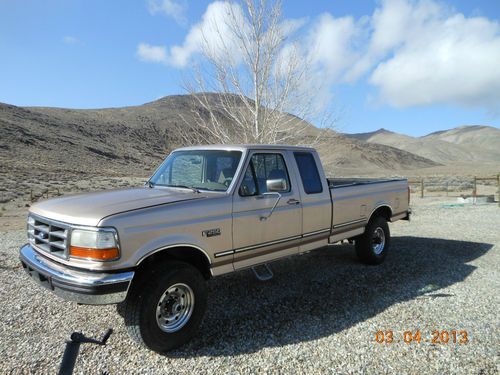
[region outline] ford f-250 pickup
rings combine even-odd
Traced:
[[[359,260],[369,264],[380,264],[386,256],[390,242],[389,222],[410,217],[409,193],[407,180],[326,179],[317,151],[306,147],[266,145],[224,145],[181,148],[172,152],[143,187],[108,191],[62,197],[37,203],[30,208],[27,224],[29,242],[20,249],[20,259],[24,268],[33,279],[64,299],[83,304],[124,303],[123,314],[128,331],[133,339],[152,350],[164,352],[179,346],[192,338],[202,320],[207,302],[206,279],[252,267],[258,279],[265,280],[273,275],[268,263],[278,259],[324,247],[346,239],[353,240]]]

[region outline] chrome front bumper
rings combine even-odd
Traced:
[[[60,297],[66,300],[84,304],[112,304],[121,302],[125,300],[130,285],[134,276],[134,272],[130,271],[117,273],[105,273],[76,270],[65,267],[42,256],[31,245],[27,244],[20,249],[20,258],[22,266],[31,278],[40,285],[51,290]]]

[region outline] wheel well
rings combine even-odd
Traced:
[[[390,221],[392,215],[392,211],[390,207],[383,205],[385,206],[381,206],[376,209],[375,210],[370,217],[370,221],[371,220],[376,217],[382,217],[386,219],[388,221]]]
[[[209,279],[211,276],[210,267],[210,263],[205,253],[200,250],[199,249],[187,246],[179,246],[165,249],[154,253],[142,261],[139,266],[139,269],[146,269],[162,261],[169,260],[174,260],[186,262],[198,269],[205,279]]]

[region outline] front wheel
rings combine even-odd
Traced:
[[[355,246],[357,255],[362,262],[368,264],[379,264],[383,262],[389,249],[390,241],[390,233],[387,221],[382,217],[376,217],[369,222],[365,229],[365,232],[355,240]]]
[[[162,353],[178,347],[189,341],[194,336],[203,317],[206,306],[207,294],[205,281],[199,271],[191,265],[181,262],[163,262],[147,272],[133,285],[125,302],[124,318],[129,334],[134,340],[152,350]]]

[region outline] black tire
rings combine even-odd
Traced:
[[[355,243],[355,247],[358,258],[364,263],[374,265],[382,263],[386,256],[390,246],[390,233],[388,224],[385,218],[379,216],[370,220],[363,234],[356,238]],[[383,244],[380,238],[380,229],[383,234]],[[376,246],[378,241],[378,245],[382,245],[382,248]]]
[[[128,332],[132,339],[142,345],[156,352],[163,353],[178,347],[186,343],[195,335],[204,315],[206,307],[207,293],[205,281],[200,272],[190,264],[174,261],[160,263],[153,268],[145,270],[132,285],[124,305],[123,315]],[[171,286],[181,284],[188,285],[194,296],[194,307],[184,326],[174,332],[166,332],[160,328],[157,318],[157,308],[161,299],[166,295]]]

